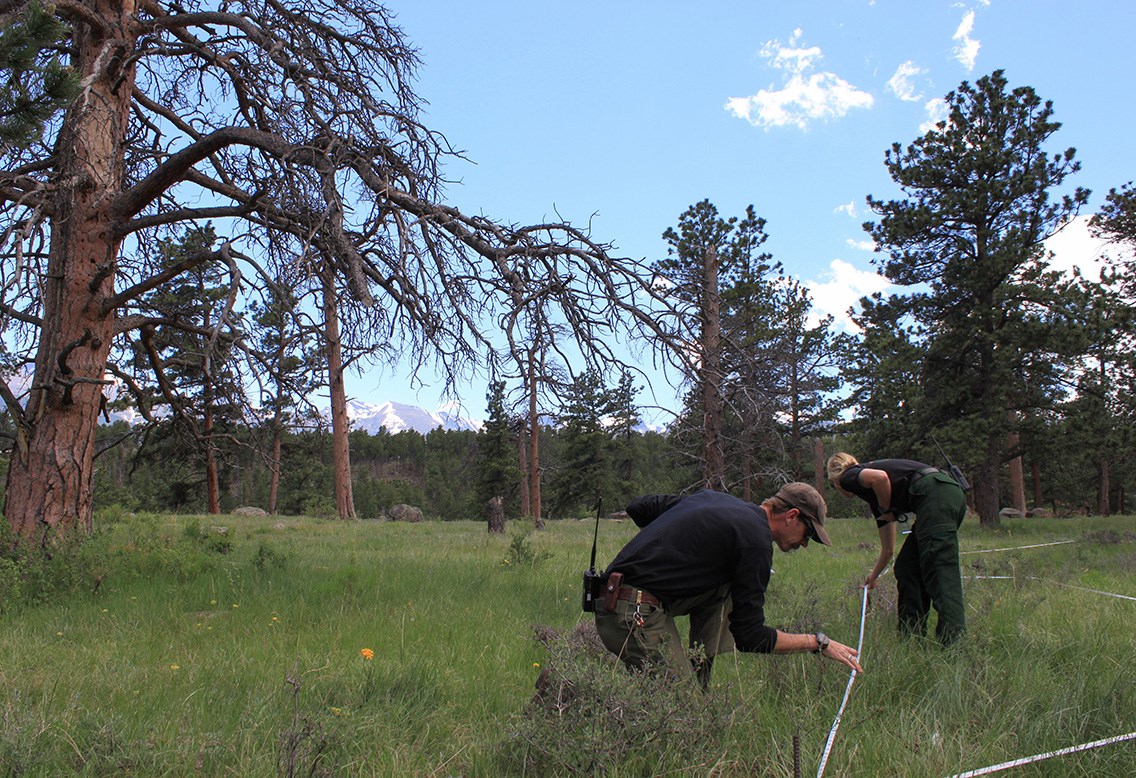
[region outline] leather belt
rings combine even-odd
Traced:
[[[926,467],[912,474],[908,482],[909,486],[913,484],[924,476],[942,471],[936,467]]]
[[[656,597],[645,591],[629,586],[623,585],[616,592],[617,599],[629,601],[638,604],[645,604],[655,606],[662,606],[662,601]]]

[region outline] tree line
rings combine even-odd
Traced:
[[[1133,186],[1113,190],[1093,227],[1117,249],[1100,278],[1054,271],[1044,245],[1088,203],[1089,192],[1066,182],[1080,167],[1073,148],[1049,148],[1059,128],[1052,104],[997,71],[946,95],[949,117],[907,145],[895,143],[883,159],[900,196],[868,199],[877,268],[897,290],[860,301],[854,336],[815,316],[807,289],[764,249],[767,224],[752,204],[731,218],[703,199],[663,232],[668,256],[644,261],[614,257],[609,245],[570,223],[520,225],[462,213],[440,199],[449,141],[422,124],[413,83],[417,54],[381,3],[322,0],[250,6],[238,14],[223,4],[79,2],[47,7],[29,1],[3,4],[0,49],[9,77],[0,97],[0,232],[5,518],[27,548],[46,548],[64,534],[91,532],[95,503],[118,491],[123,501],[217,511],[253,496],[271,512],[313,511],[350,519],[392,500],[415,498],[438,516],[475,515],[497,497],[514,516],[575,516],[604,498],[639,490],[726,489],[749,498],[785,478],[820,479],[820,462],[837,444],[866,458],[904,455],[937,462],[939,444],[973,476],[973,507],[983,523],[996,523],[1002,505],[1124,510],[1133,450]],[[397,359],[442,370],[451,392],[473,368],[493,375],[484,430],[464,437],[422,436],[420,455],[392,455],[348,425],[343,377],[347,371]],[[641,361],[667,364],[683,382],[686,400],[663,436],[635,432]],[[129,405],[144,421],[131,429],[105,427],[110,412]],[[332,403],[326,432],[311,398],[323,387]],[[148,469],[157,477],[148,487],[122,474]],[[630,359],[614,343],[633,345]]]
[[[499,437],[492,417],[481,431],[436,429],[424,434],[411,430],[394,433],[356,430],[349,434],[354,508],[359,519],[381,519],[393,505],[408,504],[421,509],[427,518],[442,520],[485,520],[487,500],[500,495],[506,518],[532,520],[522,506],[515,432]],[[562,519],[593,515],[598,505],[606,515],[620,511],[629,494],[660,488],[679,491],[688,485],[692,475],[675,454],[666,433],[638,429],[623,435],[586,419],[599,408],[577,405],[567,414],[541,428],[546,519]],[[146,431],[121,421],[100,428],[94,478],[94,510],[210,513],[212,490],[207,486],[206,467],[197,450],[171,428]],[[236,429],[216,456],[219,491],[218,514],[244,507],[264,508],[276,479],[276,514],[339,518],[334,496],[335,473],[331,431],[317,428],[287,430],[282,437],[279,477],[275,479],[264,446],[274,436],[269,426]]]

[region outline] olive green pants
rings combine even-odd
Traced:
[[[966,625],[959,560],[958,529],[966,513],[965,494],[955,481],[946,473],[932,473],[921,478],[913,484],[909,492],[916,517],[914,525],[896,558],[894,572],[897,583],[899,627],[903,632],[922,636],[926,634],[929,610],[933,606],[937,614],[936,637],[944,647],[954,642],[966,631]]]
[[[617,600],[615,610],[607,612],[599,602],[595,614],[596,629],[606,648],[620,658],[629,668],[650,671],[665,670],[672,678],[697,677],[704,686],[708,683],[713,657],[732,652],[734,647],[728,616],[732,608],[730,587],[726,585],[697,596],[673,601],[669,608]],[[689,654],[685,651],[674,618],[686,615],[690,616]]]

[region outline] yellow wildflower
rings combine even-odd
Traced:
[[[369,648],[364,648],[360,650],[360,654],[365,661],[369,661],[373,660],[374,656],[374,651]]]

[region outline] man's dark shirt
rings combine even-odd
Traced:
[[[909,490],[912,476],[929,467],[924,463],[907,459],[882,459],[850,466],[840,475],[839,484],[841,488],[867,501],[874,516],[878,518],[881,513],[881,507],[874,492],[870,487],[860,483],[859,476],[863,469],[872,469],[885,471],[891,484],[891,503],[888,507],[893,511],[895,516],[912,511],[915,507],[910,503]],[[877,526],[883,526],[889,522],[877,520]]]
[[[767,514],[762,507],[716,491],[707,490],[682,498],[672,495],[651,495],[634,500],[627,508],[628,514],[642,530],[622,549],[609,566],[607,572],[618,571],[624,573],[624,582],[649,592],[667,603],[677,599],[696,596],[727,584],[731,587],[732,609],[730,616],[730,628],[739,651],[772,652],[776,642],[776,630],[764,624],[764,595],[770,578],[773,548]]]

